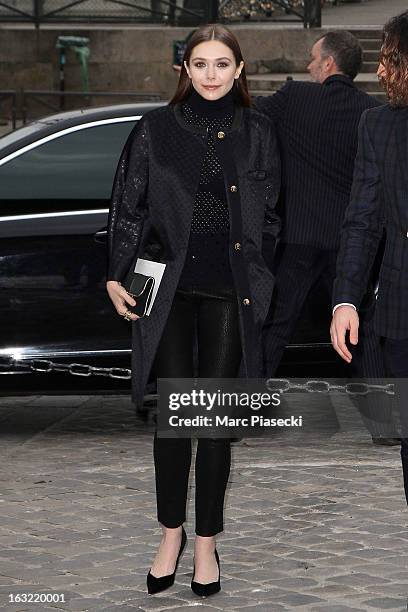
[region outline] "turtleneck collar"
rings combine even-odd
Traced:
[[[216,100],[208,100],[204,98],[194,89],[186,101],[186,102],[196,114],[210,117],[225,116],[225,115],[233,112],[234,106],[234,97],[231,89],[225,96]]]

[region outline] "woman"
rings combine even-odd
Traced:
[[[228,29],[218,25],[207,25],[198,29],[189,40],[177,89],[169,105],[147,113],[133,130],[125,146],[116,174],[108,225],[109,251],[107,290],[119,315],[134,320],[132,339],[132,399],[138,405],[142,404],[144,391],[153,363],[156,377],[199,378],[262,376],[261,330],[271,299],[273,279],[262,256],[263,233],[273,245],[279,229],[278,219],[274,212],[279,186],[279,161],[273,126],[267,118],[251,109],[242,56],[237,39]],[[154,436],[154,453],[158,518],[163,530],[163,538],[147,579],[148,593],[160,592],[173,584],[178,560],[186,542],[184,527],[187,489],[191,458],[191,440],[158,438]],[[223,503],[230,465],[230,444],[226,439],[198,439],[196,459],[196,533],[192,590],[204,597],[220,590],[219,560],[215,545],[215,535],[223,530]],[[127,304],[134,305],[134,301],[120,285],[136,255],[167,264],[150,317],[139,319],[127,311]],[[193,359],[193,346],[197,348],[198,360]]]

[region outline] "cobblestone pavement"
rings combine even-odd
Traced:
[[[184,611],[194,606],[204,611],[241,609],[250,612],[301,610],[339,612],[362,610],[407,610],[408,512],[404,501],[398,447],[375,447],[359,419],[350,419],[347,398],[337,398],[335,406],[341,430],[320,436],[280,432],[268,438],[247,439],[233,445],[232,471],[226,498],[225,531],[219,536],[217,545],[221,561],[222,592],[206,600],[195,598],[190,589],[194,530],[193,477],[191,483],[187,525],[188,547],[181,561],[174,586],[160,595],[148,596],[145,591],[145,578],[162,533],[156,520],[152,444],[153,425],[136,417],[130,400],[125,396],[33,397],[0,398],[0,608],[8,611],[39,610],[99,610]],[[66,603],[10,604],[10,595],[20,593],[64,594]]]

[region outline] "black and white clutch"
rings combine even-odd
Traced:
[[[132,269],[128,274],[126,278],[122,283],[122,285],[130,296],[133,297],[136,302],[136,306],[127,305],[128,310],[140,317],[144,317],[148,311],[152,298],[155,281],[154,277],[144,275],[140,273],[136,273]]]
[[[161,281],[166,265],[148,260],[138,258],[133,264],[122,284],[126,291],[133,297],[136,302],[135,306],[128,305],[128,310],[140,317],[149,316],[160,285]]]

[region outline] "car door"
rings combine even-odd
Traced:
[[[0,331],[0,348],[4,354],[10,348],[17,349],[17,354],[50,355],[130,350],[130,325],[118,316],[106,293],[106,228],[110,194],[115,171],[121,150],[137,118],[133,116],[100,120],[60,129],[53,134],[48,135],[0,160]]]

